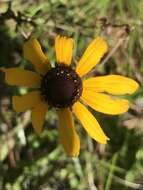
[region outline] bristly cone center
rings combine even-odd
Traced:
[[[61,108],[71,107],[80,97],[82,93],[82,83],[81,79],[75,71],[68,66],[62,65],[60,66],[58,66],[49,70],[43,78],[41,84],[41,94],[46,102],[51,106]]]

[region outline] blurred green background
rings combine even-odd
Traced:
[[[0,72],[0,190],[127,190],[138,189],[143,190],[143,85],[134,95],[125,97],[131,101],[130,110],[125,114],[118,116],[110,116],[93,112],[103,128],[103,129],[111,139],[107,145],[98,144],[89,137],[88,137],[80,125],[79,132],[81,139],[81,150],[78,158],[70,158],[66,156],[59,142],[58,138],[57,127],[58,123],[56,114],[54,110],[49,110],[41,138],[35,135],[31,126],[30,111],[21,114],[17,114],[12,111],[11,102],[12,94],[23,94],[27,92],[27,88],[22,88],[10,87],[4,83],[4,75]],[[62,34],[73,37],[76,43],[76,47],[74,53],[74,59],[78,60],[89,42],[96,36],[100,34],[107,40],[110,45],[110,49],[111,55],[106,62],[98,65],[92,75],[103,75],[113,73],[131,77],[138,81],[141,85],[143,82],[143,0],[118,0],[114,1],[110,0],[48,0],[12,0],[0,0],[0,66],[10,67],[17,66],[28,69],[31,67],[22,57],[22,46],[25,37],[32,35],[36,37],[40,40],[43,49],[48,55],[51,63],[55,63],[54,44],[54,37],[58,34]],[[76,123],[77,128],[80,124]]]

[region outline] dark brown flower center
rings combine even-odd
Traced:
[[[57,107],[60,108],[71,107],[80,97],[82,93],[82,83],[81,79],[75,71],[68,66],[62,65],[63,66],[58,66],[49,70],[43,78],[42,80],[41,87],[41,93],[45,101],[51,106]]]

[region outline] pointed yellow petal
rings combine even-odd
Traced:
[[[107,95],[100,93],[95,92],[90,90],[83,90],[83,92],[81,98],[81,99],[91,107],[97,111],[107,114],[115,115],[117,114],[121,114],[125,112],[129,109],[129,102],[127,100],[123,99],[114,99]]]
[[[41,134],[43,125],[44,123],[45,118],[48,107],[45,102],[41,102],[41,103],[37,105],[37,106],[32,109],[31,118],[32,116],[32,124],[36,133],[39,135]]]
[[[50,68],[50,62],[49,64],[47,56],[43,53],[43,52],[39,43],[36,38],[32,38],[30,39],[26,42],[25,42],[23,47],[24,57],[28,60],[34,65],[36,70],[40,73],[42,74],[46,74],[46,73]]]
[[[59,130],[60,140],[65,150],[68,155],[74,157],[78,156],[80,148],[80,141],[75,129],[74,124],[74,123],[71,111],[68,109],[61,109],[58,111],[59,121]]]
[[[73,111],[77,117],[80,121],[83,126],[87,132],[92,138],[100,143],[106,144],[109,139],[104,133],[99,124],[93,115],[88,111],[86,107],[79,102],[76,102],[73,106]]]
[[[17,112],[23,112],[34,107],[40,103],[41,101],[40,92],[38,91],[32,91],[34,92],[29,92],[28,94],[21,96],[14,96],[12,97],[13,109]]]
[[[80,77],[84,75],[90,71],[101,59],[103,56],[107,51],[108,47],[106,41],[105,41],[100,37],[95,38],[91,43],[90,43],[80,60],[77,66],[76,71],[79,75]]]
[[[63,64],[70,65],[71,63],[72,56],[73,50],[74,42],[72,38],[69,38],[61,36],[57,36],[55,40],[55,46],[56,56],[58,64]]]
[[[89,90],[91,90],[97,92],[107,92],[111,94],[116,95],[131,94],[135,92],[139,86],[137,82],[129,78],[123,76],[117,75],[108,75],[106,76],[102,76],[90,78],[84,81],[83,82],[84,89]]]
[[[40,87],[40,85],[41,81],[40,76],[35,73],[31,71],[26,70],[18,68],[11,68],[9,69],[3,69],[3,72],[5,72],[5,78],[6,82],[10,85],[22,86],[31,87]]]

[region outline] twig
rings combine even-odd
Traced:
[[[94,176],[92,167],[91,160],[90,161],[87,157],[86,159],[86,163],[87,173],[87,178],[90,189],[91,190],[98,190],[94,182]],[[92,141],[89,136],[88,138],[87,136],[88,140],[88,148],[90,152],[93,152]]]
[[[17,132],[18,131],[23,128],[27,127],[27,125],[30,119],[30,111],[28,111],[24,114],[24,118],[22,123],[20,122],[17,126],[13,128],[8,132],[5,134],[1,135],[1,138],[0,139],[5,140],[6,139],[7,141],[7,138],[12,138]]]
[[[109,52],[105,57],[100,63],[100,65],[104,65],[112,56],[119,48],[127,39],[128,41],[128,36],[129,32],[126,28],[126,27],[122,29],[117,32],[116,36],[118,40],[117,40],[115,45]],[[90,72],[89,75],[90,76],[94,74],[96,72],[94,70]]]
[[[18,24],[16,25],[21,25],[23,23],[29,23],[34,26],[37,24],[30,18],[28,18],[25,16],[20,12],[18,11],[16,14],[11,8],[11,3],[13,2],[9,1],[7,10],[6,11],[6,12],[0,14],[0,20],[3,21],[8,19],[12,19]]]
[[[131,188],[134,189],[142,190],[143,189],[143,185],[131,182],[128,181],[121,178],[117,176],[113,176],[114,179],[118,182],[123,185]]]
[[[118,40],[116,44],[107,55],[105,58],[105,59],[102,60],[100,64],[104,65],[109,59],[109,58],[113,57],[112,56],[123,43],[126,39],[125,38],[122,38],[118,39]]]
[[[88,175],[87,173],[88,177],[88,181],[90,188],[90,190],[98,190],[96,186],[95,186],[93,174],[91,163],[92,162],[87,162]]]

